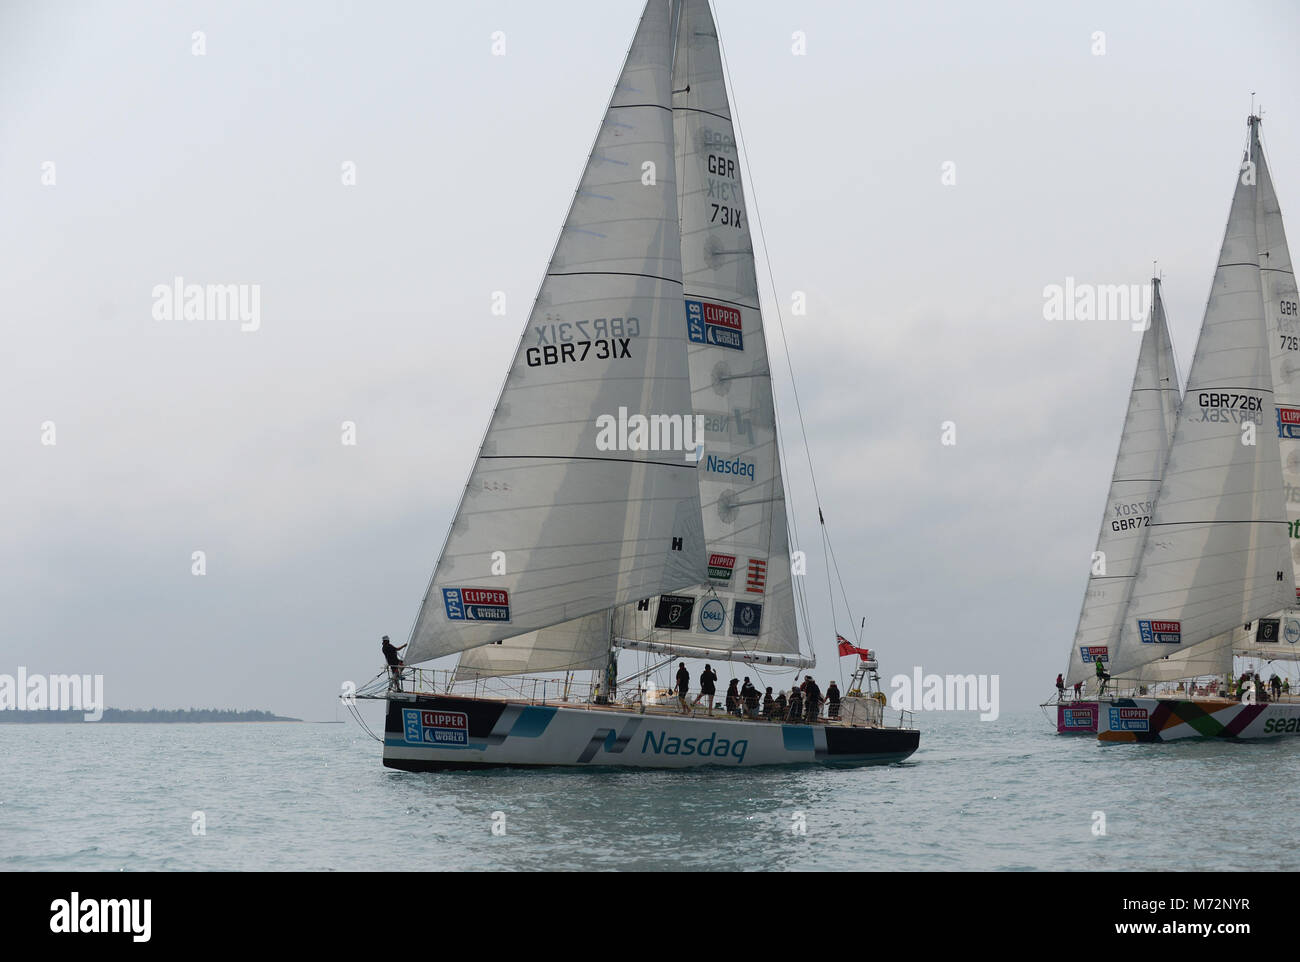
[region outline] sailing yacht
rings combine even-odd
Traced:
[[[1096,733],[1098,705],[1095,699],[1097,682],[1096,664],[1108,667],[1137,571],[1137,562],[1146,539],[1151,510],[1158,491],[1181,400],[1176,364],[1161,292],[1160,277],[1152,277],[1150,309],[1141,342],[1119,446],[1076,631],[1065,676],[1067,690],[1080,683],[1084,697],[1046,703],[1056,707],[1058,734]]]
[[[888,727],[873,656],[834,717],[810,725],[655,698],[641,676],[683,658],[742,663],[752,671],[802,670],[816,663],[801,647],[797,619],[805,598],[792,572],[777,418],[738,151],[715,24],[707,0],[650,0],[643,14],[407,644],[406,663],[414,665],[460,653],[454,672],[395,667],[356,694],[387,701],[383,764],[403,770],[546,765],[680,768],[706,765],[863,764],[899,761],[916,751],[920,735],[903,717]],[[628,678],[619,678],[617,651],[658,663]],[[584,691],[572,674],[589,669],[595,682]],[[563,673],[563,678],[526,679],[525,673]]]
[[[1300,622],[1296,610],[1296,483],[1300,468],[1300,335],[1296,287],[1278,203],[1260,141],[1260,117],[1250,115],[1249,134],[1202,328],[1155,500],[1108,661],[1115,680],[1151,672],[1161,679],[1214,676],[1209,686],[1182,685],[1173,696],[1151,695],[1143,685],[1132,695],[1103,696],[1098,700],[1097,738],[1104,742],[1162,742],[1191,737],[1256,738],[1300,733],[1300,700],[1273,698],[1251,683],[1238,694],[1232,680],[1234,654],[1289,660],[1300,654]]]

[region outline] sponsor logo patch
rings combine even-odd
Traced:
[[[449,620],[470,621],[510,622],[510,614],[508,592],[500,589],[458,588],[443,588],[443,592],[446,615]]]
[[[1108,663],[1108,646],[1080,646],[1081,661],[1086,664],[1094,663],[1097,661]]]
[[[754,463],[737,458],[716,457],[712,455],[707,455],[705,465],[705,472],[724,475],[731,475],[748,478],[751,482],[755,480],[756,467]]]
[[[1147,710],[1142,708],[1130,708],[1111,706],[1109,712],[1110,729],[1116,731],[1123,731],[1144,732],[1149,731],[1149,720]]]
[[[419,709],[403,709],[404,740],[410,743],[438,745],[468,745],[468,719],[466,713],[423,710]]]
[[[709,579],[726,585],[730,583],[736,560],[736,556],[716,553],[711,553],[708,562]]]
[[[1278,643],[1280,634],[1280,619],[1259,619],[1256,637],[1256,642],[1263,644],[1273,644]]]
[[[725,624],[725,608],[720,600],[713,598],[704,603],[701,609],[699,623],[699,627],[706,632],[714,633],[720,630]]]
[[[1283,636],[1286,642],[1291,645],[1295,645],[1300,642],[1300,620],[1292,618],[1288,618],[1284,627]]]
[[[1277,415],[1278,437],[1284,439],[1300,439],[1300,408],[1283,407],[1279,406],[1276,410]]]
[[[1093,708],[1065,708],[1062,713],[1062,727],[1066,729],[1077,729],[1092,730],[1095,726],[1095,718]]]
[[[668,595],[661,595],[656,616],[655,627],[661,629],[689,631],[691,627],[695,600],[692,596]]]
[[[752,593],[764,593],[767,573],[767,561],[759,559],[749,559],[747,575],[746,590]]]
[[[694,343],[706,344],[725,347],[737,350],[743,350],[743,338],[740,312],[734,308],[695,300],[685,300],[688,330],[688,340]]]
[[[1181,623],[1177,621],[1138,620],[1141,644],[1169,644],[1174,645],[1181,644]]]
[[[732,631],[734,635],[757,636],[761,629],[762,605],[753,603],[736,601],[734,610]]]

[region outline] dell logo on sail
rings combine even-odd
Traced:
[[[719,631],[725,625],[725,609],[722,602],[715,598],[705,603],[701,609],[700,616],[700,629],[711,633]]]

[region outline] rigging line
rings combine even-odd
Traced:
[[[764,259],[773,296],[773,301],[791,380],[791,387],[804,444],[811,481],[822,527],[824,545],[829,545],[821,510],[820,496],[813,466],[805,422],[794,376],[792,360],[784,328],[784,323],[770,258],[770,251],[758,207],[755,184],[749,160],[749,151],[745,149],[745,171],[754,218],[764,250]],[[739,116],[738,104],[725,50],[721,37],[723,33],[715,11],[714,18],[717,31],[719,52],[727,82],[732,94],[730,101],[733,125],[738,146],[745,146]],[[833,617],[834,600],[832,595],[828,600],[831,604]],[[815,643],[810,630],[810,646]]]

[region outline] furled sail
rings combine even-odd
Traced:
[[[621,646],[692,656],[741,659],[799,666],[814,663],[800,655],[774,401],[747,210],[716,28],[707,0],[682,0],[679,7],[673,86],[676,161],[681,220],[681,246],[693,411],[703,422],[704,441],[698,476],[709,565],[707,575],[689,590],[651,597],[621,609],[615,629]]]
[[[1153,278],[1149,320],[1141,342],[1117,456],[1066,676],[1067,685],[1094,679],[1096,660],[1105,661],[1114,652],[1127,601],[1137,573],[1137,565],[1147,534],[1180,404],[1180,387],[1158,278]]]
[[[639,598],[701,582],[707,575],[695,462],[683,452],[691,405],[686,349],[673,143],[669,6],[654,0],[646,6],[410,637],[409,662],[423,661],[562,623]],[[625,429],[638,418],[660,418],[654,431]]]
[[[1112,674],[1120,675],[1285,607],[1294,601],[1295,577],[1290,558],[1278,438],[1273,426],[1273,381],[1259,270],[1255,178],[1244,164],[1237,180],[1222,249],[1161,486],[1112,664]]]
[[[455,680],[516,674],[571,670],[599,669],[604,667],[610,648],[610,619],[608,611],[602,611],[574,620],[467,650],[462,654],[456,670]]]

